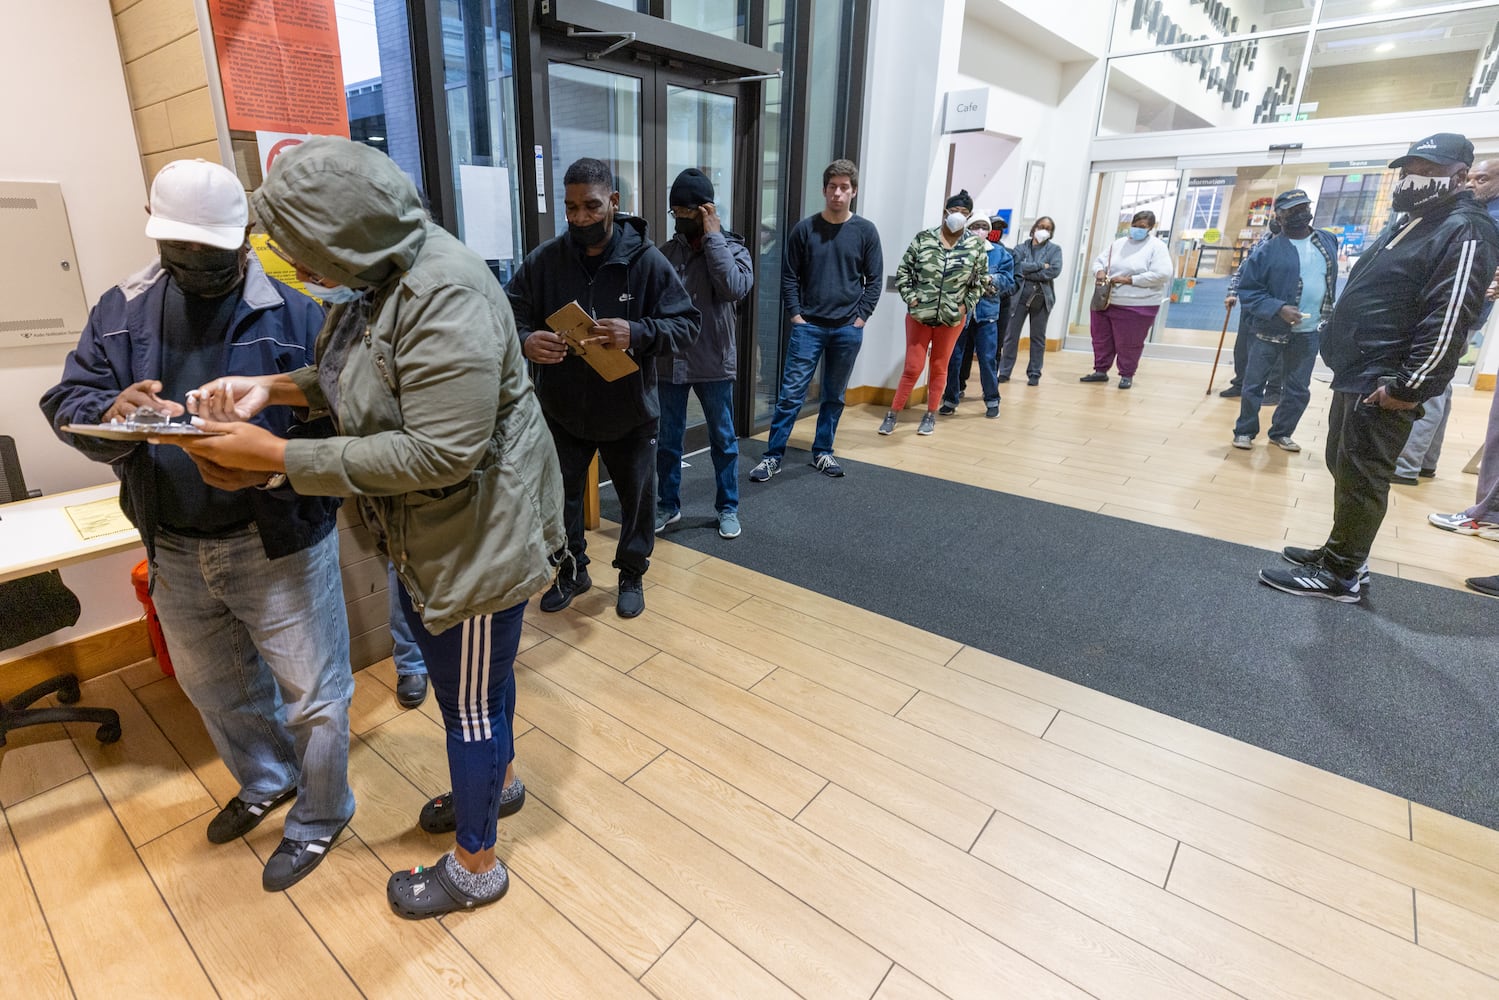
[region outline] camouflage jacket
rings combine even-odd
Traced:
[[[897,289],[914,318],[925,325],[950,326],[959,324],[984,292],[992,290],[987,263],[988,244],[984,239],[965,230],[951,249],[943,242],[940,227],[919,232],[906,249],[897,271]]]

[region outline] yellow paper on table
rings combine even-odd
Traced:
[[[135,529],[123,513],[116,496],[92,502],[64,507],[77,532],[82,539],[88,540]]]
[[[552,314],[547,320],[548,327],[566,340],[571,350],[578,355],[596,371],[604,380],[611,382],[638,371],[639,367],[631,357],[622,350],[607,347],[591,342],[589,331],[595,324],[595,320],[574,300]]]

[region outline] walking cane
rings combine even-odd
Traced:
[[[1208,386],[1205,395],[1211,395],[1214,380],[1226,337],[1227,328],[1233,307],[1230,305],[1225,307],[1225,320],[1218,345]]]

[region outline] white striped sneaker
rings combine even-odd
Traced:
[[[295,884],[308,875],[321,862],[344,827],[340,826],[332,835],[307,841],[283,838],[263,869],[262,887],[269,892],[282,891]]]
[[[1258,577],[1261,582],[1277,590],[1298,596],[1318,597],[1344,603],[1356,603],[1362,600],[1363,593],[1357,576],[1347,580],[1342,579],[1322,565],[1309,566],[1296,566],[1285,569],[1277,567],[1261,570]]]

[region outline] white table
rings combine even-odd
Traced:
[[[142,546],[139,534],[133,527],[91,539],[82,539],[64,507],[118,497],[119,487],[118,481],[104,485],[55,494],[0,506],[0,582],[7,581]]]

